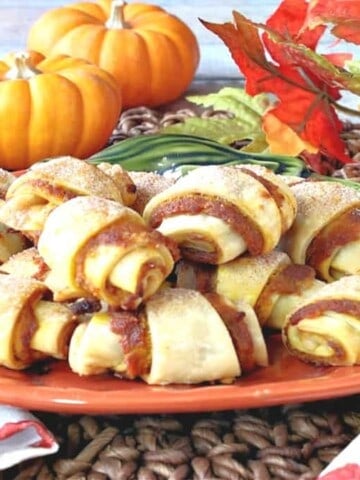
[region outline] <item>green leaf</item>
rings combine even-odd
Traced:
[[[264,154],[269,148],[269,147],[265,134],[262,132],[257,135],[257,136],[253,138],[251,142],[242,148],[241,149],[242,152],[255,153],[263,152]]]
[[[257,129],[259,124],[261,123],[261,117],[270,105],[268,96],[264,94],[253,96],[248,95],[243,88],[229,87],[225,87],[215,93],[204,95],[187,96],[187,100],[207,108],[211,107],[215,110],[225,110],[232,114],[236,118],[249,125],[253,125]]]
[[[232,114],[232,118],[200,117],[191,117],[184,120],[184,122],[162,128],[160,133],[184,134],[197,136],[211,139],[227,145],[231,144],[236,141],[246,140],[253,140],[243,150],[253,152],[260,152],[267,147],[264,134],[262,130],[262,116],[270,104],[268,96],[265,94],[258,95],[253,97],[247,94],[242,88],[230,87],[224,87],[218,92],[205,95],[196,95],[187,97],[187,100],[201,106],[215,110],[219,110],[226,111]]]
[[[238,140],[251,139],[256,135],[256,132],[246,124],[241,124],[235,119],[226,119],[208,118],[192,117],[187,119],[182,123],[178,123],[170,126],[164,127],[160,133],[185,134],[198,136],[215,140],[223,144],[230,144]]]
[[[358,59],[352,59],[354,60],[349,60],[345,62],[345,66],[349,71],[351,73],[360,77],[360,60]]]

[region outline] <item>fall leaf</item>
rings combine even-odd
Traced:
[[[269,108],[269,112],[294,131],[294,135],[300,137],[304,147],[311,150],[318,149],[321,153],[337,159],[343,163],[352,161],[346,152],[346,147],[340,135],[343,127],[335,108],[336,102],[341,96],[340,89],[346,89],[360,94],[360,76],[346,70],[343,66],[348,55],[324,56],[313,51],[325,29],[322,25],[308,27],[303,23],[307,18],[308,3],[304,0],[284,0],[264,25],[253,22],[238,12],[233,12],[234,23],[216,24],[203,21],[205,27],[220,37],[228,48],[234,60],[245,77],[245,91],[251,95],[266,93],[271,94],[276,100],[273,106]],[[269,149],[278,148],[279,140],[268,134]],[[283,146],[288,142],[284,139]]]
[[[274,33],[276,31],[276,36],[283,41],[291,41],[296,44],[304,46],[314,50],[325,31],[326,27],[321,24],[308,29],[304,25],[307,15],[309,3],[304,0],[288,0],[281,3],[275,12],[269,18],[266,22],[266,27]],[[272,58],[281,64],[284,60],[282,49],[277,48],[277,44],[272,42],[265,30],[263,40],[265,45]],[[288,62],[288,57],[284,59]]]
[[[302,140],[289,126],[282,122],[272,113],[267,113],[263,119],[263,127],[266,134],[266,138],[270,146],[270,152],[274,154],[298,156],[305,150],[309,151],[311,153],[317,153],[318,149],[310,144]]]
[[[178,133],[192,135],[207,138],[218,141],[220,143],[229,145],[236,141],[248,139],[252,138],[256,135],[254,130],[246,128],[246,125],[241,125],[241,123],[234,119],[201,118],[197,117],[190,117],[182,122],[161,128],[161,133]],[[259,129],[258,135],[261,133],[261,127]]]
[[[216,110],[224,110],[232,114],[236,117],[242,118],[244,122],[252,124],[258,124],[262,116],[270,104],[268,96],[264,94],[253,96],[248,95],[243,88],[229,87],[224,87],[217,92],[203,95],[191,95],[187,97],[187,100],[204,107],[210,107]]]
[[[343,67],[346,61],[352,58],[352,54],[324,55],[318,54],[309,48],[292,42],[281,42],[278,44],[281,48],[287,65],[293,65],[298,68],[302,68],[302,75],[309,89],[316,84],[330,95],[332,99],[337,99],[341,97],[339,90],[344,89],[356,94],[360,94],[360,76],[343,69]],[[325,87],[333,88],[331,91]]]
[[[334,1],[324,0],[312,0],[309,7],[307,17],[304,25],[308,28],[312,29],[322,24],[329,23],[334,25],[331,30],[331,33],[338,38],[351,42],[355,44],[360,44],[360,4],[359,0],[338,0]]]
[[[253,97],[247,94],[243,88],[228,87],[224,87],[217,92],[203,95],[196,95],[188,96],[187,100],[198,105],[216,110],[223,110],[233,115],[232,118],[225,118],[221,119],[212,117],[207,118],[197,117],[191,117],[184,120],[184,122],[162,128],[161,133],[178,133],[189,134],[209,138],[224,144],[231,144],[236,141],[247,140],[252,140],[244,146],[242,150],[254,152],[260,152],[267,148],[264,133],[262,130],[262,117],[270,104],[268,96],[264,94],[258,95]]]
[[[215,24],[204,20],[200,20],[206,28],[216,34],[225,44],[228,48],[235,62],[245,77],[246,94],[255,95],[265,92],[260,87],[261,82],[269,78],[273,73],[273,69],[276,70],[276,66],[266,59],[265,52],[257,27],[245,17],[237,12],[233,12],[235,24],[229,22],[224,24]]]

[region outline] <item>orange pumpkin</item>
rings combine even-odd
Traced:
[[[121,98],[115,81],[109,73],[86,61],[62,55],[46,58],[39,54],[30,54],[10,55],[0,64],[0,167],[10,170],[24,169],[36,162],[46,158],[64,155],[70,155],[80,158],[86,158],[104,147],[117,123],[121,110]]]
[[[175,100],[186,90],[193,78],[199,62],[199,48],[197,40],[190,28],[181,20],[158,6],[138,3],[130,4],[117,0],[99,0],[95,2],[76,3],[46,11],[31,27],[28,38],[28,48],[39,51],[46,55],[57,53],[65,54],[85,59],[94,63],[111,73],[117,80],[123,97],[124,107],[131,107],[140,105],[157,106]]]

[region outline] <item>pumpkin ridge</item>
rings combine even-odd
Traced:
[[[151,58],[149,52],[149,46],[139,31],[126,29],[124,30],[107,30],[103,45],[103,54],[99,62],[100,67],[107,71],[110,71],[116,80],[122,93],[125,98],[124,102],[126,108],[126,98],[135,101],[140,94],[145,103],[151,101],[151,87],[153,73],[151,66]],[[132,60],[126,64],[126,75],[122,75],[121,64],[111,65],[108,58],[113,58],[116,54],[120,57],[136,59],[134,69]],[[147,75],[140,76],[135,83],[133,78],[137,71],[136,62],[140,57],[142,66]],[[135,49],[134,47],[135,37],[138,42]],[[113,56],[108,55],[109,50]],[[113,40],[114,36],[118,41]]]
[[[112,131],[120,114],[118,90],[115,83],[108,81],[104,84],[107,91],[107,95],[100,99],[98,90],[103,89],[103,73],[108,76],[108,72],[98,72],[98,67],[90,65],[86,72],[81,69],[62,73],[75,84],[80,93],[82,103],[81,116],[82,125],[76,147],[73,155],[80,158],[87,158],[91,151],[98,151],[104,146]],[[96,130],[101,130],[105,133],[102,137],[101,142],[89,133],[94,127],[96,124]],[[89,100],[94,92],[98,99],[97,103],[95,104]],[[113,96],[113,101],[109,102],[109,96]]]
[[[80,12],[85,14],[92,18],[93,18],[103,23],[104,22],[106,21],[106,16],[107,16],[106,12],[102,7],[101,5],[89,2],[80,2],[82,3],[77,3],[73,5],[67,5],[66,7],[62,7],[69,9],[77,11],[75,12]]]
[[[179,53],[178,45],[164,32],[155,32],[147,30],[146,31],[137,32],[144,40],[147,47],[148,53],[149,58],[156,58],[156,52],[159,48],[160,39],[165,42],[167,51],[167,55],[170,59],[169,64],[173,63],[175,69],[178,64],[182,59]],[[167,78],[168,75],[164,76],[164,72],[160,69],[151,69],[151,74],[153,70],[157,77]],[[170,79],[174,85],[180,85],[182,84],[180,76],[176,76]],[[152,75],[152,80],[150,88],[153,92],[155,87],[154,82],[154,75]],[[163,79],[160,83],[158,95],[161,95],[162,87],[164,80]],[[162,50],[163,52],[165,48],[165,44],[161,44]],[[155,38],[148,38],[152,36]],[[164,52],[163,57],[164,59]],[[172,77],[172,71],[171,74]]]
[[[28,129],[29,135],[29,139],[28,143],[30,164],[34,163],[37,158],[45,158],[64,154],[68,151],[73,149],[78,140],[78,131],[74,127],[78,125],[77,116],[75,121],[74,114],[78,109],[78,96],[73,82],[61,74],[57,73],[44,72],[32,78],[28,81],[29,85],[31,102],[31,115]],[[69,104],[66,110],[71,115],[57,114],[62,102],[58,99],[63,98],[65,90]],[[39,144],[38,136],[41,136],[41,144]],[[67,109],[71,107],[71,113]],[[51,90],[49,93],[49,86],[51,86]],[[46,110],[44,106],[49,106]]]
[[[0,117],[0,127],[1,131],[0,142],[0,158],[6,167],[16,161],[17,156],[23,158],[27,158],[28,152],[28,127],[31,117],[31,99],[29,86],[27,80],[17,79],[15,88],[11,86],[13,81],[9,80],[0,81],[0,97],[3,99],[2,104],[2,114]],[[12,103],[22,102],[22,115],[12,115]],[[24,115],[25,110],[28,113]]]
[[[99,61],[101,53],[102,43],[107,30],[102,24],[97,25],[80,25],[72,30],[71,30],[65,35],[55,44],[51,53],[56,55],[61,54],[68,55],[83,59],[100,66]]]
[[[59,7],[48,11],[35,22],[29,32],[27,43],[28,50],[35,50],[47,56],[53,49],[54,45],[56,45],[62,37],[81,25],[90,25],[94,26],[103,24],[101,21],[81,11],[68,7]]]

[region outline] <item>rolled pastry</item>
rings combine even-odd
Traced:
[[[21,232],[15,231],[11,228],[4,224],[0,222],[0,264],[5,262],[14,254],[20,252],[25,249],[29,247],[29,241]]]
[[[0,273],[10,274],[15,276],[27,278],[32,278],[40,281],[44,281],[49,271],[49,268],[40,255],[36,247],[31,247],[25,249],[10,256],[9,259],[0,266]]]
[[[11,184],[16,179],[15,175],[8,171],[4,169],[0,168],[0,200],[4,200],[8,189]]]
[[[152,198],[145,207],[143,215],[149,226],[174,239],[179,245],[183,257],[193,261],[211,264],[220,264],[231,260],[247,251],[252,255],[258,255],[270,251],[277,245],[282,234],[292,222],[295,215],[296,205],[291,189],[274,174],[266,169],[254,169],[252,165],[242,167],[212,166],[199,167],[177,180],[175,184]]]
[[[345,275],[360,273],[360,194],[357,190],[339,183],[328,181],[305,181],[292,186],[298,205],[298,212],[292,226],[282,239],[281,248],[286,251],[294,262],[312,266],[316,271],[318,278],[330,282],[340,278]]]
[[[45,162],[33,165],[27,172],[17,178],[9,187],[6,194],[5,202],[0,208],[0,220],[7,225],[26,234],[35,244],[48,214],[58,205],[74,197],[81,195],[98,195],[122,203],[130,200],[124,193],[124,189],[108,175],[103,171],[95,166],[73,157],[60,157]],[[127,176],[134,190],[136,188]]]
[[[155,172],[131,171],[130,170],[129,174],[136,187],[137,195],[135,202],[132,204],[132,208],[141,214],[142,214],[146,205],[150,200],[154,196],[174,184],[175,180]]]
[[[177,289],[165,288],[153,296],[135,312],[104,312],[94,315],[89,323],[83,323],[78,326],[71,340],[69,354],[69,364],[73,371],[81,375],[97,374],[112,371],[131,378],[142,377],[148,384],[160,384],[183,383],[188,384],[212,381],[229,381],[240,375],[242,370],[239,358],[244,358],[244,365],[253,369],[255,364],[267,364],[267,351],[259,325],[253,324],[255,316],[248,306],[245,310],[220,297],[210,299],[198,292],[186,289]],[[258,353],[253,353],[256,346]]]
[[[45,281],[49,288],[53,291],[55,300],[61,301],[83,297],[93,296],[113,306],[117,306],[127,309],[136,309],[143,300],[155,293],[173,269],[174,261],[178,259],[178,252],[175,243],[160,233],[149,229],[140,215],[135,211],[116,202],[95,196],[82,196],[71,199],[59,206],[49,214],[38,242],[38,251],[50,269]]]
[[[325,284],[315,278],[315,272],[311,267],[293,264],[286,253],[275,250],[274,251],[255,257],[244,255],[224,264],[216,266],[205,266],[184,261],[179,262],[176,268],[177,276],[177,287],[194,288],[200,291],[214,291],[236,302],[240,300],[248,303],[253,307],[261,326],[276,329],[281,329],[287,314],[304,298],[312,294]]]
[[[300,303],[297,308],[287,317],[282,334],[284,343],[291,353],[305,361],[321,365],[332,365],[336,366],[360,364],[360,275],[349,275],[326,285],[313,296]]]
[[[121,191],[122,203],[127,206],[132,206],[137,198],[137,188],[131,177],[129,173],[118,164],[113,164],[105,162],[101,162],[95,166],[102,171],[112,179]]]
[[[43,283],[30,279],[16,277],[9,275],[0,275],[0,364],[11,369],[23,369],[42,359],[50,357],[63,359],[67,358],[69,340],[76,325],[76,319],[70,310],[64,305],[45,300],[44,297],[48,291]]]

